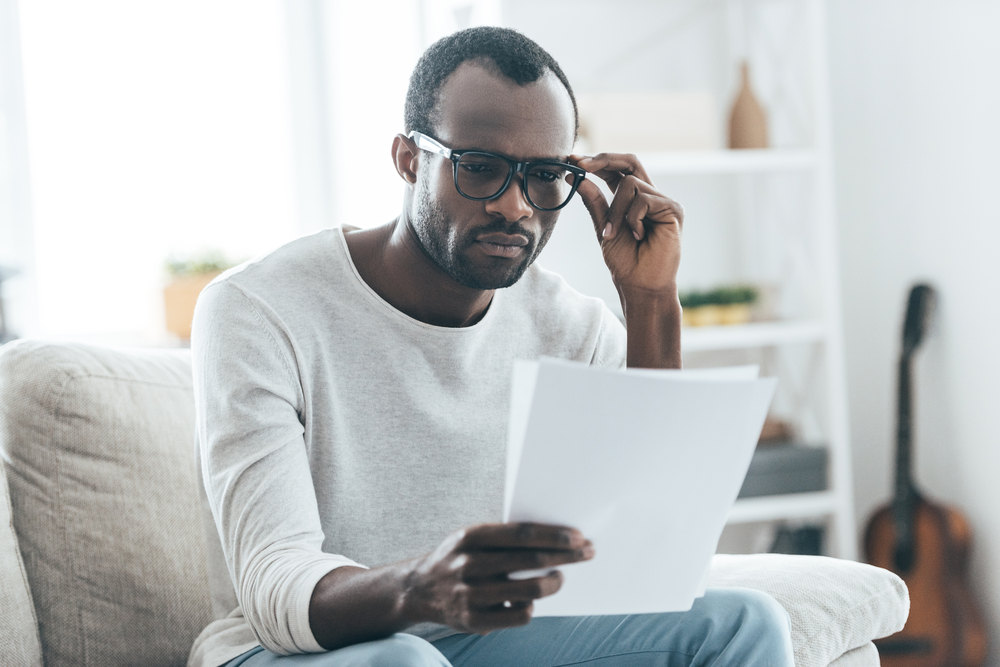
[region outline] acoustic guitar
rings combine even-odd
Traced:
[[[885,667],[974,667],[984,664],[987,652],[987,638],[982,618],[974,605],[967,579],[967,566],[971,533],[968,522],[957,510],[929,500],[918,490],[912,475],[911,446],[911,361],[925,334],[935,294],[931,286],[918,284],[910,290],[903,330],[902,352],[899,362],[898,409],[895,492],[891,503],[877,510],[872,516],[866,529],[864,542],[868,563],[896,572],[908,586],[911,602],[909,617],[901,632],[876,642],[882,663]]]

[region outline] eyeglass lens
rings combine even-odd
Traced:
[[[508,181],[513,166],[502,158],[488,153],[468,152],[461,155],[456,164],[456,183],[460,192],[466,196],[478,199],[487,199],[497,195]],[[572,185],[565,180],[570,170],[557,164],[540,162],[527,164],[524,177],[528,201],[537,208],[554,209],[563,205],[572,195]]]

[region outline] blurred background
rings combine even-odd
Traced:
[[[288,240],[338,223],[372,227],[395,218],[402,189],[388,155],[393,136],[402,130],[402,104],[409,73],[423,48],[456,28],[479,24],[511,25],[536,39],[560,61],[581,100],[581,151],[626,150],[639,154],[660,189],[686,205],[685,252],[680,278],[690,314],[727,296],[751,307],[734,321],[689,322],[685,330],[686,361],[693,366],[753,362],[782,380],[772,419],[774,438],[822,453],[820,484],[741,500],[722,546],[738,551],[773,548],[779,527],[825,529],[821,552],[864,559],[863,531],[873,510],[891,499],[896,469],[897,377],[905,296],[916,281],[933,285],[937,298],[926,337],[913,358],[913,476],[925,495],[954,506],[968,518],[974,537],[967,579],[995,637],[1000,637],[1000,483],[1000,412],[992,404],[1000,395],[997,290],[1000,286],[1000,209],[994,200],[1000,178],[1000,4],[986,0],[658,0],[421,0],[287,0],[0,0],[0,335],[148,346],[184,346],[185,279],[205,274],[269,251]],[[582,290],[617,303],[582,205],[568,206],[541,261]]]

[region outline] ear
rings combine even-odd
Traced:
[[[418,162],[418,158],[420,151],[412,141],[403,134],[397,134],[393,140],[392,151],[395,166],[398,173],[407,183],[412,184],[416,183],[416,175]]]

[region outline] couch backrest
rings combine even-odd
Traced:
[[[187,351],[121,350],[81,345],[17,340],[0,348],[0,453],[10,490],[12,519],[34,603],[44,662],[49,665],[184,664],[192,641],[212,617],[206,569],[206,547],[197,485],[190,362]]]

